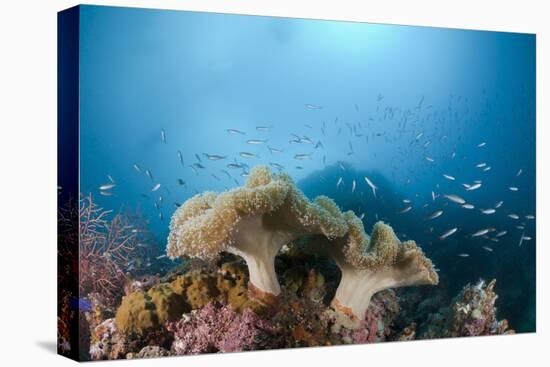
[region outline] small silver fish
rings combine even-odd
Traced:
[[[239,169],[243,167],[243,165],[241,164],[235,163],[231,163],[226,166],[226,167],[232,169]]]
[[[116,183],[112,176],[111,175],[107,175],[107,177],[109,180],[110,181],[114,184],[116,184]]]
[[[431,191],[432,201],[435,201],[436,197],[435,192],[433,191]]]
[[[134,164],[133,167],[138,173],[142,173],[142,171],[139,165],[138,164]]]
[[[156,192],[161,186],[160,182],[159,184],[158,182],[151,190],[152,192]]]
[[[483,142],[479,144],[478,143],[477,147],[482,147],[486,145],[486,142]]]
[[[365,216],[365,213],[362,213],[359,218],[361,220],[363,220]]]
[[[280,164],[272,162],[268,163],[273,167],[274,167],[280,170],[284,170],[284,166]]]
[[[249,139],[248,141],[247,139],[247,144],[256,145],[263,144],[267,142],[267,140],[253,139]]]
[[[536,219],[535,218],[535,216],[531,214],[527,215],[525,215],[525,219],[530,220]]]
[[[463,258],[468,257],[469,257],[469,254],[465,253],[461,253],[457,255],[460,257],[465,257]]]
[[[465,204],[465,200],[459,196],[458,195],[450,194],[445,194],[444,197],[451,201],[456,203],[459,204]]]
[[[519,219],[519,216],[516,214],[508,214],[508,217],[515,220]]]
[[[104,191],[105,190],[109,190],[115,187],[117,185],[113,183],[109,184],[105,184],[100,186],[99,189],[100,190]]]
[[[438,210],[436,211],[429,216],[425,218],[428,220],[431,220],[436,218],[440,216],[444,213],[443,210]]]
[[[181,152],[181,151],[178,150],[177,153],[179,160],[181,165],[184,166],[183,156]]]
[[[356,182],[354,179],[352,182],[352,191],[350,192],[354,193],[356,186]]]
[[[517,177],[519,177],[522,173],[522,169],[520,168],[517,173],[516,176]]]
[[[256,126],[256,129],[257,131],[266,132],[270,131],[272,128],[272,126]]]
[[[256,154],[247,152],[240,152],[239,155],[244,158],[258,158],[260,157]]]
[[[430,162],[434,162],[434,159],[433,158],[429,156],[425,156],[425,159]]]
[[[311,104],[305,104],[306,109],[314,110],[318,109],[322,109],[322,106]]]
[[[443,176],[444,177],[449,180],[454,181],[455,179],[455,177],[447,174],[442,174]]]
[[[409,212],[411,209],[412,211],[412,206],[408,206],[406,207],[397,213],[402,214]]]
[[[477,189],[481,187],[483,185],[480,183],[476,183],[472,185],[469,185],[466,189],[466,191],[472,191]]]
[[[272,154],[275,153],[281,153],[284,151],[281,149],[279,149],[268,146],[268,148]]]
[[[493,249],[490,247],[486,246],[482,246],[482,250],[483,248],[484,250],[489,252],[493,252]]]
[[[512,186],[508,188],[510,189],[508,190],[516,192],[520,190],[518,189],[520,188]]]
[[[488,215],[493,214],[496,212],[496,209],[490,208],[488,209],[480,209],[481,213],[486,214]]]
[[[480,163],[476,165],[477,168],[481,168],[486,167],[487,164],[484,162]]]
[[[104,196],[113,196],[113,193],[109,191],[100,191],[100,194]]]
[[[474,209],[474,205],[470,204],[463,204],[462,207],[466,209]]]
[[[496,234],[496,237],[501,237],[507,234],[507,231],[505,230],[503,231],[501,231]]]
[[[491,166],[488,166],[484,168],[481,170],[485,172],[491,170]]]
[[[422,132],[420,132],[420,133],[416,135],[415,139],[418,140],[425,134]]]
[[[443,240],[457,232],[458,228],[455,227],[455,228],[450,229],[443,234],[438,238],[441,240]]]
[[[165,254],[159,256],[157,256],[156,259],[159,260],[165,258],[167,258],[167,255]]]
[[[207,158],[208,160],[212,160],[213,161],[226,159],[228,157],[220,155],[212,154],[203,153],[203,156]]]
[[[376,190],[379,188],[366,176],[364,176],[364,178],[366,182],[372,190],[374,198],[375,196],[376,198]]]
[[[501,207],[503,205],[504,201],[500,201],[495,204],[495,208],[497,209]]]
[[[336,187],[337,189],[342,183],[343,185],[343,178],[341,177],[340,176],[337,182]]]
[[[407,199],[406,199],[401,200],[405,203],[411,203],[411,200]]]
[[[299,160],[312,159],[312,157],[311,157],[313,153],[308,153],[310,154],[296,154],[294,157],[294,159]]]
[[[235,129],[229,128],[231,129],[227,129],[226,131],[231,134],[245,135],[247,134],[243,131],[242,131]]]
[[[166,144],[166,134],[164,129],[161,129],[161,138],[163,143]]]
[[[477,237],[482,236],[488,233],[489,231],[489,229],[483,229],[479,230],[470,236],[473,237]]]

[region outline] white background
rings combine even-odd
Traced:
[[[4,366],[23,365],[68,365],[72,362],[55,354],[56,320],[56,12],[78,3],[58,0],[26,1],[13,1],[0,2],[0,276],[0,364]],[[549,143],[548,121],[550,96],[548,92],[550,61],[549,53],[550,21],[544,0],[500,1],[477,0],[429,1],[414,0],[392,1],[312,1],[216,1],[212,0],[178,1],[132,1],[114,0],[94,2],[100,4],[315,18],[537,33],[537,219],[538,223],[537,244],[537,333],[506,337],[490,337],[353,346],[168,358],[144,361],[114,362],[118,366],[133,364],[140,366],[213,366],[238,364],[242,366],[384,365],[461,366],[519,366],[548,364],[550,360],[548,274],[549,260],[549,213],[548,174],[542,167],[548,167]]]

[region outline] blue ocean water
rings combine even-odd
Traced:
[[[260,164],[288,173],[308,196],[329,195],[344,209],[351,209],[362,216],[367,232],[378,219],[389,223],[401,239],[415,239],[440,270],[441,286],[455,294],[465,283],[496,277],[500,311],[517,331],[535,331],[535,245],[536,241],[535,212],[535,35],[345,22],[87,6],[81,7],[80,76],[80,192],[91,193],[102,207],[115,210],[140,208],[149,220],[159,247],[165,248],[170,217],[178,204],[203,191],[221,191],[242,185],[250,168]],[[444,196],[457,195],[475,208],[468,209]],[[376,197],[364,176],[377,186]],[[455,227],[457,231],[442,240],[441,236]],[[111,178],[117,184],[109,190],[98,189],[111,184]],[[426,219],[439,210],[444,211],[438,218]],[[484,228],[489,232],[479,236],[471,236]]]

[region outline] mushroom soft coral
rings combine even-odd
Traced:
[[[268,299],[280,293],[280,287],[275,273],[274,260],[282,246],[300,237],[307,235],[321,235],[331,239],[343,236],[348,232],[348,226],[344,216],[333,201],[325,197],[319,197],[312,203],[296,187],[291,178],[284,174],[274,175],[267,167],[257,166],[251,172],[245,186],[218,194],[208,193],[198,195],[188,200],[174,213],[171,221],[167,253],[172,258],[184,256],[212,259],[223,250],[240,256],[247,262],[250,278],[250,288],[261,298]]]
[[[370,238],[366,235],[361,220],[351,212],[346,212],[345,216],[349,226],[349,230],[346,236],[330,240],[322,238],[318,238],[320,246],[334,258],[342,273],[342,278],[336,292],[332,305],[335,310],[345,314],[358,321],[362,320],[369,305],[372,296],[376,293],[385,289],[424,284],[437,285],[438,277],[430,260],[426,258],[421,249],[412,241],[400,242],[391,227],[381,222],[376,223]]]

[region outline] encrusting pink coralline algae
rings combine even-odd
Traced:
[[[276,333],[276,328],[268,322],[263,320],[250,309],[246,309],[240,314],[232,310],[230,306],[211,302],[203,308],[184,315],[181,320],[167,324],[167,329],[174,334],[174,341],[171,349],[177,354],[195,354],[211,352],[233,352],[258,349],[258,345],[264,337]]]

